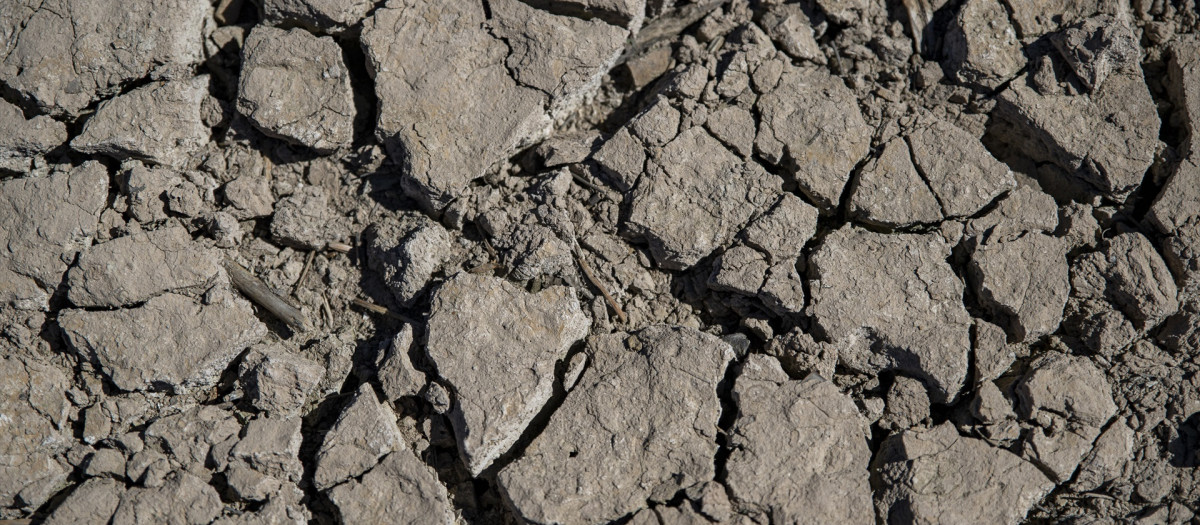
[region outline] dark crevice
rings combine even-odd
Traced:
[[[369,144],[374,142],[376,117],[379,106],[379,102],[376,93],[372,74],[368,67],[365,53],[357,39],[338,39],[337,42],[342,51],[343,61],[349,71],[349,76],[355,109],[353,143],[355,147]]]
[[[518,0],[529,6],[555,15],[588,20],[598,19],[613,26],[626,27],[631,20],[628,16],[616,11],[611,11],[596,7],[589,8],[586,3],[568,0]]]
[[[720,405],[720,411],[717,424],[718,430],[716,438],[718,448],[714,458],[714,481],[721,484],[725,489],[731,501],[735,501],[726,484],[728,477],[728,461],[734,449],[730,436],[739,415],[739,409],[733,397],[733,390],[737,379],[746,360],[746,355],[730,362],[727,366],[723,377],[717,385],[716,391]]]

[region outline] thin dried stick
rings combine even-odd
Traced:
[[[385,307],[360,299],[354,298],[351,302],[355,305],[377,314],[393,318],[411,324],[417,324],[413,320],[405,316],[396,313]]]
[[[292,287],[292,295],[294,296],[296,291],[300,286],[307,274],[310,268],[316,254],[316,250],[310,250],[307,255],[302,271]]]
[[[578,251],[574,255],[584,274],[591,284],[597,288],[612,308],[622,323],[628,323],[628,318],[623,310],[595,276]]]
[[[312,325],[300,310],[296,308],[275,293],[253,274],[239,264],[229,259],[225,259],[224,265],[233,286],[250,299],[289,325],[302,331],[312,330]]]
[[[334,322],[333,315],[325,292],[322,292],[322,311],[326,318],[327,326],[332,327]]]

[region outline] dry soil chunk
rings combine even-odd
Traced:
[[[335,33],[340,33],[359,23],[376,3],[369,0],[263,0],[262,5],[264,19],[275,25],[296,23],[319,30]],[[257,31],[265,26],[258,26]]]
[[[264,336],[267,329],[255,316],[250,304],[228,290],[213,289],[203,303],[182,295],[167,293],[151,299],[138,308],[110,311],[65,310],[60,314],[59,323],[70,345],[84,358],[94,360],[118,388],[128,391],[167,388],[174,391],[214,385],[224,368],[244,349]]]
[[[270,186],[270,182],[268,178],[256,175],[243,175],[225,184],[223,190],[224,196],[232,208],[225,209],[237,219],[246,219],[267,216],[273,212],[275,199]]]
[[[378,364],[377,377],[385,397],[390,400],[395,400],[405,396],[414,396],[420,393],[427,383],[426,375],[422,372],[415,369],[410,360],[409,352],[414,340],[414,331],[411,324],[405,324],[384,350]]]
[[[256,409],[274,414],[295,414],[304,406],[307,395],[315,388],[324,376],[325,370],[320,364],[301,356],[292,354],[280,346],[272,346],[262,351],[251,350],[245,361],[248,365],[240,380],[247,401]]]
[[[80,255],[78,263],[68,274],[68,297],[76,307],[117,307],[143,302],[163,292],[204,286],[212,282],[220,270],[220,255],[215,251],[194,243],[186,229],[180,225],[149,232],[139,232],[95,246]]]
[[[628,31],[598,19],[556,15],[534,7],[520,0],[490,0],[488,4],[492,15],[489,25],[493,35],[507,43],[509,51],[505,64],[518,84],[535,89],[549,95],[549,114],[556,120],[565,116],[582,101],[584,95],[598,88],[603,75],[613,66],[624,46]]]
[[[211,6],[187,0],[132,0],[112,4],[90,0],[18,0],[5,7],[6,15],[0,18],[0,50],[5,58],[0,64],[0,81],[43,109],[55,114],[76,114],[96,100],[113,94],[130,81],[153,75],[190,74],[193,66],[203,60],[203,28]]]
[[[299,191],[279,201],[270,226],[272,236],[278,243],[306,250],[322,250],[331,237],[331,221],[336,214],[330,207],[324,190],[315,186],[306,186]]]
[[[60,172],[53,175],[0,180],[0,305],[28,309],[45,309],[51,293],[62,282],[62,276],[75,253],[89,244],[97,228],[100,213],[106,206],[109,176],[104,165],[93,161],[67,172]]]
[[[450,416],[464,461],[471,473],[476,475],[491,464],[494,459],[510,448],[551,396],[555,380],[555,363],[565,357],[571,345],[588,335],[591,320],[581,312],[573,287],[551,287],[533,295],[501,278],[462,273],[442,285],[434,295],[430,310],[427,350],[441,377],[450,382],[459,395]]]
[[[256,127],[268,135],[311,148],[320,153],[329,153],[340,147],[349,145],[353,138],[355,109],[349,71],[343,61],[341,47],[330,37],[317,37],[302,29],[282,30],[267,26],[256,26],[246,39],[243,49],[243,67],[239,81],[237,107]]]
[[[764,254],[752,248],[741,246],[734,246],[716,258],[713,271],[708,280],[708,284],[711,289],[719,291],[738,293],[751,296],[756,295],[764,282],[769,265]]]
[[[236,437],[241,427],[233,413],[211,405],[199,405],[156,419],[147,427],[143,434],[144,440],[154,446],[150,451],[157,449],[170,454],[173,464],[183,467],[194,472],[202,472],[207,465],[213,446]],[[127,471],[135,482],[139,479],[139,458],[134,456],[127,465]],[[146,464],[141,464],[140,468],[144,469]]]
[[[432,469],[423,463],[410,450],[402,449],[390,454],[358,480],[352,480],[329,491],[329,497],[336,508],[342,523],[392,523],[400,525],[451,525],[455,519],[446,489]]]
[[[1007,321],[1009,335],[1016,341],[1029,341],[1056,331],[1062,319],[1064,309],[1070,290],[1070,278],[1064,243],[1059,239],[1038,233],[1032,233],[1014,240],[978,246],[972,254],[968,268],[973,286],[982,304],[995,315]]]
[[[600,21],[554,15],[514,0],[489,2],[493,20],[486,20],[484,5],[473,0],[392,0],[364,23],[363,44],[380,105],[377,133],[392,155],[403,158],[406,189],[427,207],[439,211],[464,190],[469,181],[483,175],[488,168],[549,131],[551,116],[566,115],[581,99],[582,95],[598,86],[598,81],[623,47],[627,31]]]
[[[1188,37],[1181,35],[1169,47],[1171,56],[1168,72],[1168,92],[1172,101],[1179,109],[1185,126],[1189,133],[1189,141],[1186,151],[1193,154],[1200,154],[1200,37],[1194,36]]]
[[[888,141],[877,158],[873,158],[863,169],[860,175],[850,203],[850,213],[866,224],[889,227],[899,227],[922,223],[934,223],[942,220],[942,211],[937,199],[914,165],[908,143],[902,139],[898,138]]]
[[[1025,452],[1029,457],[1054,475],[1059,482],[1069,480],[1080,462],[1091,448],[1103,428],[1117,411],[1109,385],[1102,371],[1084,357],[1074,357],[1051,351],[1030,364],[1031,371],[1015,386],[1021,417],[1040,425],[1030,433]]]
[[[970,0],[962,5],[945,38],[945,47],[949,68],[961,82],[975,84],[991,89],[998,87],[1001,83],[1017,74],[1025,65],[1026,59],[1022,51],[1022,46],[1009,20],[1008,14],[1000,0]]]
[[[1200,163],[1200,149],[1197,153],[1181,161],[1160,192],[1147,214],[1147,218],[1161,231],[1169,234],[1190,223],[1200,222]],[[1196,78],[1200,81],[1200,75]]]
[[[992,211],[981,217],[969,220],[965,228],[966,235],[974,237],[982,244],[996,243],[1014,239],[1030,232],[1055,233],[1059,223],[1059,210],[1054,198],[1033,186],[1022,186],[1010,192]]]
[[[402,304],[409,305],[425,291],[434,273],[442,268],[453,241],[446,229],[439,224],[418,214],[413,220],[402,219],[399,223],[391,221],[374,226],[368,246],[368,262],[388,286],[394,298]]]
[[[843,189],[857,163],[868,154],[872,131],[862,117],[853,94],[840,80],[820,70],[789,67],[783,73],[775,89],[759,98],[757,107],[761,120],[755,144],[757,152],[769,161],[782,166],[798,181],[801,190],[824,212],[832,212],[838,204]]]
[[[1178,310],[1177,288],[1174,279],[1160,255],[1146,237],[1137,233],[1125,233],[1109,239],[1103,250],[1105,266],[1101,270],[1106,281],[1105,295],[1115,303],[1125,315],[1138,324],[1147,327],[1155,326]]]
[[[0,167],[20,168],[13,171],[26,172],[29,168],[29,157],[41,155],[63,144],[67,139],[66,125],[47,116],[38,116],[27,120],[20,108],[0,99]]]
[[[874,523],[868,467],[871,454],[867,446],[870,428],[850,397],[840,392],[834,384],[813,373],[802,381],[791,381],[774,358],[753,354],[746,364],[733,389],[733,397],[739,413],[730,434],[730,443],[734,450],[728,460],[727,484],[734,500],[742,507],[781,523]]]
[[[195,475],[185,471],[177,471],[168,475],[166,482],[162,486],[154,488],[132,488],[123,495],[112,519],[112,525],[129,525],[151,523],[170,525],[203,525],[211,522],[220,515],[223,505],[216,490]]]
[[[472,0],[392,0],[364,22],[362,40],[369,69],[375,81],[376,96],[380,103],[376,132],[392,154],[403,153],[408,191],[425,200],[425,206],[440,210],[464,190],[469,181],[481,175],[540,127],[544,94],[519,85],[510,77],[504,61],[509,51],[503,42],[491,36],[485,28],[486,19],[483,4]]]
[[[753,153],[753,149],[756,132],[756,123],[753,115],[746,109],[736,106],[725,106],[715,111],[709,115],[704,126],[718,139],[744,157],[750,157]]]
[[[633,136],[628,127],[624,127],[619,130],[600,147],[593,157],[602,168],[607,179],[613,187],[625,193],[636,185],[645,168],[646,158],[646,152],[643,144]]]
[[[1054,163],[1096,193],[1121,201],[1138,186],[1152,163],[1158,141],[1159,117],[1136,59],[1115,67],[1102,84],[1089,94],[1068,94],[1054,91],[1043,93],[1032,87],[1029,74],[1016,78],[1000,96],[995,116],[1014,127],[1005,139],[1017,146],[1019,151],[1036,161]],[[1068,50],[1081,51],[1077,46]]]
[[[313,476],[313,485],[319,489],[324,490],[371,470],[383,456],[393,452],[406,450],[394,413],[386,404],[380,402],[370,384],[364,383],[327,434],[315,457],[316,467]]]
[[[913,427],[923,422],[930,416],[929,403],[929,397],[923,384],[918,380],[903,376],[896,376],[887,394],[885,410],[879,424],[883,429],[902,430]]]
[[[102,103],[91,118],[87,120],[81,133],[71,141],[71,147],[80,152],[88,154],[103,154],[120,160],[134,158],[176,168],[188,166],[192,161],[190,157],[209,141],[211,133],[202,118],[201,104],[208,95],[209,76],[201,75],[191,79],[152,83]]]
[[[68,378],[58,369],[29,360],[8,356],[0,358],[0,398],[0,433],[6,437],[0,441],[0,508],[7,509],[26,507],[32,512],[56,491],[70,471],[55,460],[55,455],[71,443],[70,430],[67,420],[69,405],[63,393],[69,388]]]
[[[1004,0],[1009,7],[1008,11],[1012,14],[1013,23],[1022,39],[1028,41],[1040,36],[1053,32],[1066,25],[1071,24],[1085,17],[1091,16],[1100,11],[1102,3],[1098,0]]]
[[[281,417],[269,417],[261,416],[250,421],[241,432],[243,436],[230,451],[230,457],[240,460],[259,473],[281,480],[299,481],[303,468],[298,457],[302,440],[301,431],[301,420],[299,416]]]
[[[815,208],[794,195],[789,193],[784,193],[774,207],[750,223],[741,234],[746,243],[767,254],[772,261],[786,261],[799,256],[805,244],[809,241],[816,231],[818,212]]]
[[[959,217],[972,215],[988,205],[1003,193],[1016,187],[1016,182],[1007,166],[995,159],[979,140],[960,128],[940,120],[921,127],[907,137],[915,164],[940,204],[944,215],[948,217]]]
[[[686,328],[659,325],[634,334],[617,333],[590,340],[591,364],[542,432],[518,459],[500,472],[497,479],[520,517],[536,523],[605,523],[643,508],[650,494],[668,495],[713,478],[715,472],[712,458],[718,448],[715,441],[720,406],[716,389],[733,354],[729,345],[716,337]]]
[[[1126,23],[1112,16],[1098,16],[1084,21],[1053,35],[1050,40],[1076,76],[1088,91],[1096,91],[1111,73],[1139,61],[1141,53],[1138,41]]]
[[[45,520],[46,525],[69,525],[83,523],[108,523],[115,511],[120,501],[121,495],[126,489],[124,484],[113,479],[105,477],[88,479],[74,489]]]
[[[781,4],[770,7],[763,15],[759,23],[762,28],[772,39],[778,48],[793,58],[824,64],[825,58],[814,36],[812,23],[801,4]]]
[[[946,261],[952,248],[937,234],[918,235],[912,234],[886,235],[845,227],[829,234],[810,260],[811,313],[818,327],[835,343],[846,345],[841,359],[854,367],[868,370],[897,369],[925,381],[934,402],[949,402],[956,398],[968,372],[969,329],[970,319],[962,303],[963,285]]]
[[[745,162],[728,150],[702,128],[694,127],[682,133],[662,150],[656,161],[656,169],[642,177],[628,199],[629,216],[625,224],[632,233],[649,241],[651,254],[662,267],[676,270],[688,268],[726,243],[755,215],[773,203],[781,191],[781,181],[753,162]]]
[[[960,436],[952,424],[946,423],[927,431],[921,432],[908,431],[890,436],[882,445],[874,466],[884,486],[876,495],[877,512],[889,523],[980,523],[1015,524],[1021,522],[1031,507],[1055,486],[1036,466],[1006,450],[992,447],[983,441]]]

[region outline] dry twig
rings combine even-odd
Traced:
[[[313,329],[311,324],[301,311],[276,294],[250,271],[230,259],[225,259],[224,265],[234,287],[250,299],[289,325],[302,331],[308,331]]]
[[[575,255],[576,259],[588,281],[599,290],[602,295],[613,309],[616,314],[622,323],[628,323],[627,315],[592,272],[580,253],[576,250]]]

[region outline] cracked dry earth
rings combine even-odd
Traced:
[[[0,0],[0,519],[5,523],[791,524],[796,523],[1196,523],[1200,502],[1200,16],[1195,0],[259,0]]]

